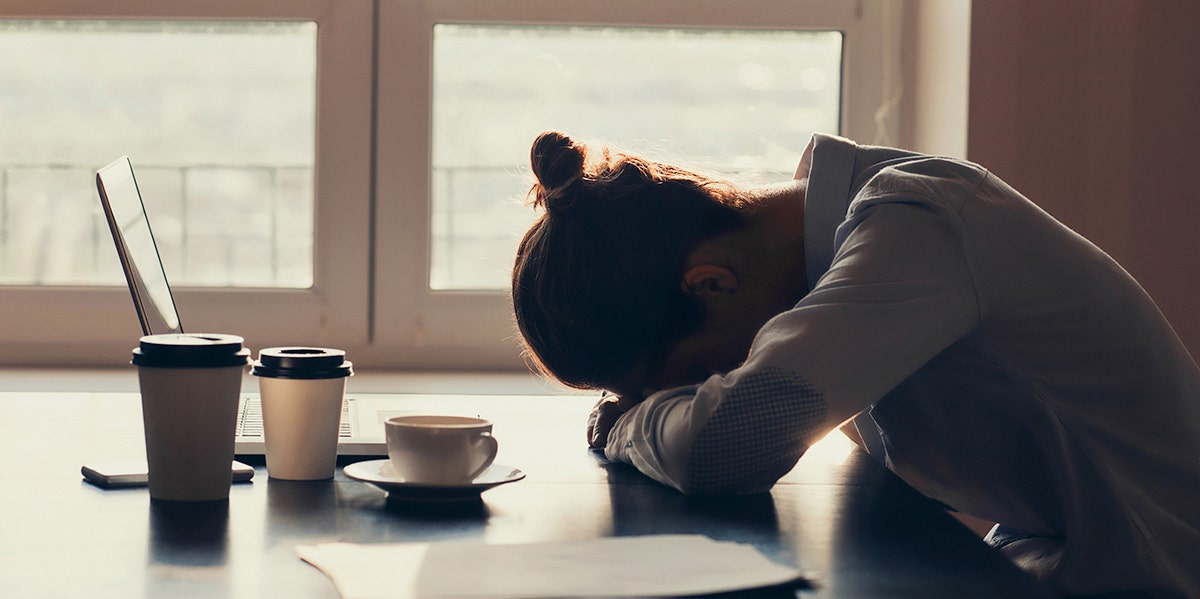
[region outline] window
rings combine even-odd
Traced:
[[[842,37],[841,32],[587,26],[474,25],[441,23],[433,26],[432,178],[432,261],[429,284],[432,289],[505,289],[519,237],[534,218],[519,202],[529,182],[515,174],[525,167],[529,144],[542,130],[559,129],[572,135],[650,145],[670,143],[670,159],[732,176],[751,174],[786,180],[795,168],[797,140],[806,140],[813,131],[839,131]]]
[[[896,23],[884,18],[885,2],[754,0],[735,3],[623,0],[542,3],[475,0],[380,2],[378,53],[375,242],[373,342],[408,364],[460,367],[512,367],[519,364],[505,278],[517,236],[533,214],[519,205],[529,185],[528,152],[536,133],[555,127],[585,139],[605,139],[662,160],[763,174],[793,171],[813,127],[867,141],[894,137],[896,125],[888,113],[875,114],[884,101],[883,57],[895,56],[897,35],[882,35]],[[719,69],[671,53],[686,44],[691,52],[729,55]],[[784,92],[763,89],[754,115],[734,95],[770,85],[793,86]],[[745,60],[754,45],[784,53],[802,47],[814,54],[800,58],[756,55]],[[692,67],[677,74],[654,66],[671,61]],[[662,126],[663,115],[679,116],[686,125]],[[632,96],[631,90],[657,84],[656,92]],[[822,115],[806,113],[809,94]],[[840,61],[836,67],[817,66],[823,57]],[[721,97],[729,98],[729,107],[715,107]],[[780,78],[780,69],[797,71]]]
[[[220,22],[121,20],[11,20],[0,23],[0,54],[12,58],[0,63],[0,79],[6,82],[0,105],[7,132],[0,153],[0,281],[12,285],[110,285],[122,279],[106,226],[96,211],[94,172],[124,152],[133,160],[167,269],[178,287],[311,287],[317,31],[315,22]]]
[[[100,9],[83,0],[67,0],[48,10],[34,0],[21,0],[0,9],[0,52],[29,56],[0,66],[8,84],[0,93],[0,121],[22,123],[0,143],[0,357],[10,363],[120,363],[139,331],[95,196],[92,172],[122,154],[131,155],[186,329],[242,333],[250,346],[313,344],[343,346],[365,367],[520,368],[506,289],[515,243],[535,214],[520,204],[529,185],[528,148],[537,133],[551,128],[745,180],[788,178],[811,131],[839,132],[866,141],[893,135],[895,120],[875,113],[883,102],[882,57],[896,51],[882,2],[754,0],[734,5],[624,0],[542,3],[483,0],[254,0],[217,6],[173,1]]]
[[[10,364],[121,364],[140,332],[96,196],[94,170],[127,153],[133,162],[186,330],[237,332],[253,347],[285,343],[364,344],[367,339],[369,241],[360,233],[369,227],[372,2],[352,0],[249,1],[217,6],[207,3],[104,4],[70,0],[47,7],[38,2],[9,2],[0,11],[0,49],[6,57],[0,111],[6,132],[0,145],[0,285],[0,357]]]

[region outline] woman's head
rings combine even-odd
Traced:
[[[558,132],[547,132],[536,138],[531,151],[531,165],[537,180],[530,192],[531,204],[543,211],[519,245],[513,272],[513,302],[518,327],[535,367],[571,386],[614,389],[639,369],[651,371],[674,342],[698,328],[703,318],[703,305],[681,287],[682,268],[689,252],[701,241],[742,225],[742,196],[732,185],[679,168],[602,148],[589,148]]]

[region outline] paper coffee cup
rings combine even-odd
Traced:
[[[494,462],[498,447],[496,439],[491,435],[493,424],[485,419],[459,416],[415,415],[389,418],[385,423],[386,444],[392,470],[407,482],[437,485],[452,485],[469,483],[486,470]]]
[[[336,467],[337,449],[346,378],[352,375],[352,363],[345,360],[345,352],[337,349],[300,347],[276,347],[262,350],[250,370],[259,380],[267,468],[269,477],[284,480],[321,480],[333,478]]]
[[[236,422],[242,378],[250,351],[243,348],[243,337],[218,334],[166,334],[141,337],[138,348],[133,350],[132,363],[137,366],[142,404],[150,496],[156,500],[179,501],[204,501],[227,500],[232,478],[230,464],[233,460]]]

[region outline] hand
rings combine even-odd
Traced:
[[[619,404],[620,400],[617,396],[605,395],[593,408],[587,420],[587,434],[589,447],[602,449],[606,446],[609,434],[618,419],[624,412]]]

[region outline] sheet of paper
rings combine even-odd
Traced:
[[[382,544],[370,545],[331,543],[296,547],[298,555],[331,578],[343,599],[460,598],[643,596],[695,595],[782,584],[801,578],[797,570],[774,563],[749,545],[715,541],[701,535],[653,535],[525,544],[492,544],[458,541],[427,544]]]

